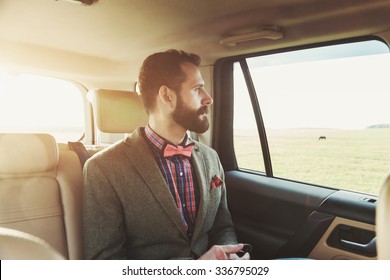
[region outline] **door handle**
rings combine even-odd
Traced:
[[[357,254],[363,255],[369,257],[376,257],[376,235],[374,231],[364,229],[342,224],[340,224],[335,227],[327,240],[327,244],[332,247],[342,250],[348,251]]]
[[[360,243],[348,240],[342,239],[340,239],[340,241],[341,245],[347,248],[368,253],[375,253],[376,247],[376,237],[374,237],[367,243]]]

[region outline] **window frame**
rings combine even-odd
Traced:
[[[222,164],[226,172],[236,170],[259,175],[267,177],[274,178],[315,186],[323,187],[331,189],[337,189],[333,187],[320,185],[313,183],[304,182],[288,178],[280,177],[274,177],[272,169],[272,164],[266,131],[259,102],[257,100],[257,95],[249,70],[246,59],[254,57],[270,55],[322,47],[361,42],[372,40],[380,41],[390,48],[388,44],[381,38],[377,36],[365,36],[331,41],[278,49],[258,52],[229,57],[218,60],[215,65],[214,72],[214,91],[215,95],[213,128],[213,148],[218,152]],[[234,96],[233,63],[239,63],[243,73],[252,105],[254,115],[257,126],[257,131],[260,141],[264,164],[265,168],[265,172],[240,168],[237,163],[236,156],[234,149],[233,129],[234,109]]]

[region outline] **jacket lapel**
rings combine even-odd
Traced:
[[[138,171],[158,202],[165,211],[166,213],[173,221],[180,230],[183,235],[188,238],[187,235],[185,226],[182,221],[181,217],[171,193],[151,152],[150,149],[145,141],[139,128],[130,135],[125,141],[127,145],[125,152],[128,157]]]
[[[207,216],[207,211],[210,198],[209,174],[208,170],[205,164],[204,156],[200,149],[196,143],[192,154],[194,170],[196,174],[200,195],[199,207],[197,211],[197,215],[194,232],[192,239],[192,244],[196,240],[202,228]]]

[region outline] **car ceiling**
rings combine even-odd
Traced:
[[[73,4],[65,0],[0,0],[0,66],[10,71],[28,71],[36,73],[56,76],[77,81],[89,88],[108,88],[129,89],[136,80],[139,67],[146,56],[154,52],[175,48],[197,53],[201,55],[204,65],[213,64],[218,58],[246,53],[338,39],[381,33],[390,30],[390,0],[325,0],[321,1],[313,0],[196,0],[100,0],[90,6]],[[223,46],[219,42],[222,37],[234,31],[264,25],[278,25],[285,36],[280,40],[271,40],[263,39],[231,47]]]

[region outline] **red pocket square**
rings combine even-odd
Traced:
[[[211,189],[214,189],[222,186],[223,182],[221,178],[219,176],[215,175],[212,179],[211,184]]]

